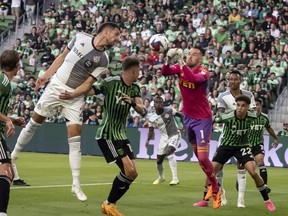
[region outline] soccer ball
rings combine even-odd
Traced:
[[[149,46],[151,50],[158,52],[163,52],[167,49],[169,44],[169,40],[162,34],[156,34],[152,36],[149,41]]]

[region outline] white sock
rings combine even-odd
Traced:
[[[216,176],[216,178],[222,189],[224,189],[223,184],[223,178],[224,172],[223,174],[223,169],[222,169],[220,170],[219,170]]]
[[[164,168],[163,167],[163,163],[161,164],[157,164],[157,170],[160,178],[164,179],[165,178],[163,174]]]
[[[238,182],[238,201],[244,201],[244,196],[246,188],[246,170],[244,169],[245,170],[241,169],[238,169],[238,176],[237,174]]]
[[[0,216],[7,216],[7,214],[2,212],[0,212]]]
[[[174,154],[173,154],[171,155],[170,155],[167,157],[169,162],[169,164],[171,171],[172,175],[172,179],[178,179],[177,170],[177,162],[174,156]]]
[[[81,138],[80,136],[76,136],[69,139],[68,138],[69,148],[69,160],[71,171],[72,171],[73,185],[80,185],[80,181],[79,179],[80,175],[81,161],[81,150],[80,146],[81,142],[80,143]]]
[[[37,123],[31,118],[30,120],[25,127],[25,128],[22,129],[20,134],[17,140],[17,142],[12,153],[11,152],[11,157],[14,161],[18,158],[19,158],[20,153],[24,146],[28,144],[31,140],[35,132],[41,125],[42,124]]]
[[[12,159],[12,166],[14,174],[14,179],[12,180],[19,180],[20,178],[19,173],[18,175],[18,171],[16,165]]]

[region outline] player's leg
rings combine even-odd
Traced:
[[[19,135],[15,146],[14,149],[11,154],[12,162],[13,169],[15,174],[13,182],[14,185],[25,186],[31,186],[25,182],[23,181],[25,180],[20,179],[16,165],[16,161],[19,157],[22,150],[31,140],[33,137],[35,132],[41,125],[46,118],[36,112],[34,112],[31,119],[29,121],[25,127],[21,131]]]
[[[10,195],[10,186],[12,181],[14,177],[13,170],[11,164],[10,151],[6,144],[5,140],[1,140],[0,143],[1,150],[0,159],[0,215],[5,216],[7,216],[7,211]]]
[[[256,171],[256,166],[254,161],[249,161],[245,163],[245,167],[247,171],[248,171],[250,175],[253,179],[256,185],[256,186],[261,194],[261,195],[263,198],[266,208],[270,211],[275,211],[276,209],[276,208],[272,202],[269,198],[269,196],[267,192],[267,188],[263,180]]]
[[[265,184],[266,185],[267,185],[268,179],[268,175],[266,167],[264,163],[264,155],[265,157],[264,145],[262,144],[258,144],[260,145],[257,145],[252,148],[252,152],[254,156],[259,169],[260,176],[261,176]],[[271,189],[267,187],[267,192],[270,193]]]
[[[166,150],[166,153],[168,160],[172,175],[172,181],[169,183],[171,186],[179,184],[179,181],[177,171],[177,162],[174,153],[180,144],[181,135],[179,134],[180,135],[176,135],[170,138],[168,142],[168,146]]]
[[[227,204],[227,200],[225,195],[225,191],[223,183],[223,179],[224,175],[223,166],[218,172],[216,176],[216,178],[218,182],[221,186],[221,205],[224,206]],[[223,133],[221,133],[218,140],[218,148],[221,144],[221,139],[223,135]]]
[[[164,170],[163,166],[163,162],[164,160],[166,155],[164,154],[161,155],[157,154],[157,159],[156,163],[157,167],[156,166],[158,173],[159,177],[152,183],[155,184],[160,184],[160,183],[165,181]]]
[[[166,156],[166,152],[167,144],[168,140],[161,137],[157,152],[157,156],[156,167],[157,170],[159,175],[157,179],[152,183],[155,184],[160,184],[160,183],[165,181],[165,177],[164,173],[163,162]]]
[[[245,208],[245,203],[244,199],[246,188],[246,172],[245,167],[241,166],[238,161],[237,163],[237,167],[238,171],[237,175],[237,179],[236,186],[238,183],[238,192],[237,207],[241,208]]]
[[[61,115],[66,119],[66,123],[68,135],[69,153],[69,162],[72,174],[72,186],[71,190],[73,194],[75,194],[78,200],[82,201],[86,201],[87,197],[82,190],[80,186],[80,178],[81,160],[82,156],[81,149],[81,133],[82,123],[81,112],[83,105],[83,101],[78,99],[72,99],[74,100],[60,101],[63,108]]]
[[[133,182],[138,176],[138,172],[136,168],[135,157],[128,140],[116,141],[104,140],[97,140],[100,148],[107,162],[110,163],[116,160],[116,163],[120,169],[120,173],[116,176],[114,180],[107,200],[102,203],[102,213],[113,216],[121,216],[122,214],[118,212],[116,207],[116,203],[128,190]],[[121,155],[117,154],[121,151]]]
[[[68,139],[69,149],[69,162],[72,174],[72,186],[71,190],[73,194],[75,194],[78,200],[82,201],[86,201],[87,197],[82,190],[80,186],[80,178],[81,160],[82,156],[81,149],[81,131],[82,125],[73,123],[67,122]]]

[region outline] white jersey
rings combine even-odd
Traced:
[[[149,127],[153,127],[153,124],[157,124],[159,131],[160,129],[161,135],[162,136],[166,136],[164,137],[169,138],[171,137],[179,134],[180,132],[177,125],[176,121],[174,117],[175,116],[177,112],[175,109],[168,107],[164,107],[164,110],[162,114],[160,115],[158,115],[155,111],[149,118]]]
[[[218,110],[220,108],[224,108],[225,110],[225,112],[233,110],[236,110],[236,103],[235,98],[231,92],[232,91],[228,90],[222,93],[218,96],[217,106]],[[250,108],[252,109],[256,107],[256,105],[254,97],[251,91],[241,90],[241,94],[247,96],[251,99]]]
[[[67,48],[71,51],[67,55],[62,65],[60,66],[55,75],[56,75],[59,81],[71,88],[74,89],[81,85],[90,75],[96,78],[105,71],[108,66],[109,62],[109,58],[106,52],[97,50],[95,46],[94,48],[93,42],[94,36],[81,32],[76,34],[74,38],[69,42]]]

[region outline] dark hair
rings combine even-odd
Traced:
[[[257,98],[256,97],[255,102],[258,102],[262,105],[263,104],[263,100],[261,98]]]
[[[250,105],[251,101],[251,99],[247,96],[243,95],[239,95],[241,96],[236,97],[235,101],[238,102],[239,101],[243,101],[249,105]]]
[[[97,33],[99,34],[100,33],[106,28],[107,28],[115,29],[116,27],[120,32],[120,28],[116,23],[112,22],[105,22],[107,23],[103,23],[99,28]]]
[[[242,76],[242,75],[238,70],[234,70],[232,71],[231,71],[230,75],[235,74],[240,76],[241,78]]]
[[[7,71],[11,71],[17,67],[17,63],[18,64],[20,59],[19,58],[18,52],[14,50],[6,50],[1,54],[0,59],[0,65],[2,70]]]
[[[163,103],[163,101],[164,101],[162,97],[158,96],[155,96],[154,99],[154,103],[158,103],[156,102],[160,103],[159,102]]]
[[[123,61],[122,66],[122,70],[125,71],[131,68],[132,67],[140,67],[140,63],[139,59],[138,59],[134,57],[128,57],[130,56],[126,57]]]

